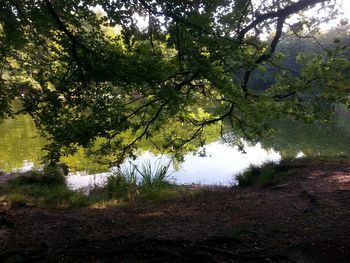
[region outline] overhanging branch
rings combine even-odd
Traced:
[[[278,18],[277,22],[276,31],[275,35],[270,45],[268,53],[265,53],[258,57],[258,58],[255,62],[255,66],[261,64],[261,63],[270,59],[274,53],[276,49],[278,43],[282,35],[284,22],[285,22],[286,17],[283,16]],[[248,91],[247,88],[248,83],[251,74],[254,69],[254,68],[247,71],[246,72],[244,76],[244,81],[242,87],[242,88],[246,95]]]
[[[157,119],[160,115],[165,106],[167,105],[168,101],[165,101],[165,102],[161,104],[154,116],[148,122],[146,126],[140,135],[135,138],[134,140],[124,147],[121,155],[118,160],[113,163],[119,163],[124,159],[125,155],[130,148],[136,143],[142,139],[147,133],[150,127]]]
[[[299,1],[289,5],[284,8],[277,11],[257,15],[255,20],[254,20],[248,25],[239,32],[238,37],[239,40],[242,41],[247,33],[252,29],[256,27],[259,24],[267,20],[277,18],[285,18],[302,10],[306,8],[314,5],[318,3],[322,3],[330,1],[331,0],[301,0]]]

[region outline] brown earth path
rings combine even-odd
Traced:
[[[3,204],[0,216],[0,262],[7,262],[345,262],[350,262],[350,163],[338,161],[330,162],[317,161],[312,163],[303,163],[281,184],[267,189],[249,188],[216,188],[197,197],[189,198],[157,204],[132,204],[120,207],[101,209],[59,210],[50,210],[31,207],[10,208]]]

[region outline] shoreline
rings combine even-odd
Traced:
[[[32,260],[38,262],[70,262],[79,260],[83,262],[152,262],[156,261],[167,262],[213,261],[226,262],[350,262],[350,231],[348,225],[350,221],[350,163],[345,161],[306,160],[298,162],[293,171],[279,184],[264,188],[254,186],[244,187],[223,187],[205,191],[200,194],[161,202],[138,202],[108,207],[69,209],[51,209],[28,206],[14,207],[6,207],[3,203],[0,215],[0,257],[6,262]]]

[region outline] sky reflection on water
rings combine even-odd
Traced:
[[[251,164],[255,164],[259,165],[268,160],[278,162],[281,158],[280,154],[272,150],[267,151],[263,149],[259,143],[254,146],[250,146],[246,145],[246,153],[239,152],[237,147],[233,147],[217,142],[206,145],[206,156],[204,157],[190,153],[185,156],[184,162],[180,164],[180,168],[176,170],[171,166],[172,177],[177,184],[190,184],[213,185],[231,185],[236,183],[235,176],[246,169]],[[106,181],[108,173],[102,173],[93,175],[89,175],[82,173],[75,173],[67,177],[68,184],[71,188],[76,189],[103,185]],[[145,152],[135,160],[131,161],[134,165],[141,166],[143,162],[149,160],[153,167],[159,161],[164,164],[170,161],[169,157],[156,155],[149,152]],[[126,169],[130,166],[127,160],[120,168]]]

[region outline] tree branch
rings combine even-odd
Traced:
[[[155,121],[159,116],[164,107],[167,105],[168,101],[165,101],[159,108],[156,113],[152,118],[147,124],[145,128],[142,133],[138,136],[131,142],[126,146],[124,147],[121,155],[118,160],[113,162],[114,163],[119,163],[123,160],[128,149],[130,149],[133,145],[144,137],[147,133],[150,127]]]
[[[68,29],[59,16],[55,10],[50,0],[44,0],[44,1],[49,12],[57,24],[59,29],[63,31],[72,43],[72,54],[78,66],[78,67],[82,74],[82,63],[80,59],[78,54],[77,47],[78,45],[82,48],[90,52],[92,51],[79,41],[77,39]]]
[[[212,124],[223,120],[229,116],[230,115],[231,115],[234,109],[235,105],[234,103],[231,103],[230,109],[225,113],[219,117],[212,119],[201,122],[202,123],[197,124],[197,126],[203,126]]]
[[[277,21],[276,32],[274,37],[270,45],[269,52],[267,53],[262,54],[255,62],[255,66],[260,64],[265,61],[266,61],[271,58],[275,51],[278,43],[281,37],[283,30],[284,20],[285,22],[286,17],[282,16],[280,17],[279,17]],[[253,71],[255,67],[254,68],[247,71],[246,72],[244,76],[244,80],[242,88],[245,93],[246,95],[248,91],[247,89],[249,88],[247,87],[250,76]]]
[[[283,17],[285,18],[302,10],[310,6],[314,5],[318,3],[322,3],[330,0],[300,0],[300,1],[293,3],[286,7],[277,11],[257,15],[255,20],[253,21],[239,32],[238,37],[238,39],[242,42],[245,36],[250,30],[254,28],[259,24],[269,19],[271,19]]]
[[[177,15],[170,12],[165,11],[165,12],[158,11],[154,9],[144,0],[139,0],[139,1],[143,7],[147,9],[152,14],[160,16],[164,16],[172,18],[175,22],[180,22],[203,33],[216,37],[227,40],[231,42],[237,42],[237,40],[236,39],[223,36],[213,31],[206,29],[199,25],[191,22]]]

